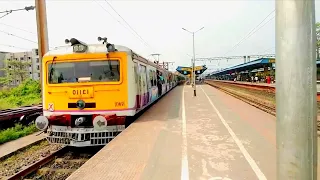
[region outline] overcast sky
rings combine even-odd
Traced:
[[[275,9],[275,2],[271,0],[252,0],[244,1],[236,0],[232,1],[228,0],[194,1],[121,1],[108,1],[110,5],[105,0],[84,0],[80,1],[72,0],[47,0],[47,11],[49,42],[51,47],[63,45],[66,38],[74,37],[88,43],[97,43],[97,36],[107,37],[111,43],[125,45],[144,57],[152,59],[151,53],[161,53],[160,61],[174,61],[171,70],[177,66],[189,66],[191,62],[192,48],[192,35],[181,28],[185,28],[191,31],[204,27],[205,28],[195,34],[195,41],[196,57],[209,57],[275,53],[275,29],[274,12],[261,24],[262,28],[246,39],[233,50],[231,49]],[[26,49],[36,48],[38,44],[9,35],[1,31],[5,31],[32,41],[37,41],[36,30],[36,20],[35,11],[19,11],[11,14],[0,19],[0,50],[17,52]],[[34,5],[34,0],[19,1],[15,0],[0,0],[0,11],[21,8],[27,6]],[[242,63],[243,59],[217,62],[206,62],[209,69],[223,68]],[[316,1],[316,19],[320,19],[320,3]],[[121,17],[141,36],[142,40],[128,27]],[[197,61],[197,65],[204,64]],[[7,45],[15,46],[15,48],[6,46]],[[117,11],[117,14],[111,7]]]

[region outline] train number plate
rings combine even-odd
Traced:
[[[82,88],[70,88],[68,92],[69,98],[73,99],[84,98],[93,98],[93,87],[86,87]]]

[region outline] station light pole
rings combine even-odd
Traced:
[[[195,54],[195,50],[194,37],[195,33],[203,29],[205,27],[203,27],[199,29],[198,30],[193,32],[188,30],[184,28],[182,28],[183,30],[188,32],[192,34],[193,40],[193,55],[192,70],[192,74],[191,78],[193,75],[193,80],[192,78],[193,82],[194,91],[194,95],[196,98],[196,85],[195,81],[196,83],[195,78],[195,59],[196,61]]]
[[[276,119],[277,155],[277,180],[292,179],[317,180],[317,107],[316,92],[316,46],[315,11],[315,0],[306,1],[296,0],[284,1],[286,0],[280,0],[276,2],[276,81],[276,110],[277,114]]]

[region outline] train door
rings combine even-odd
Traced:
[[[167,81],[167,79],[166,81],[167,76],[165,72],[162,72],[163,81],[162,88],[162,95],[164,95],[167,91],[167,83],[166,85]]]
[[[146,66],[140,64],[140,83],[141,81],[140,88],[140,97],[141,107],[145,106],[146,105],[147,95],[148,90],[147,87],[147,83],[146,70]]]
[[[138,67],[138,63],[136,62],[135,61],[134,66],[135,77],[136,91],[136,107],[139,108],[141,103],[140,102],[140,77]]]
[[[147,77],[148,81],[147,79],[148,85],[148,103],[152,101],[152,96],[153,82],[153,73],[151,69],[149,69],[147,75],[148,75]]]

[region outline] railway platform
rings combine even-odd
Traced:
[[[223,180],[244,179],[276,179],[276,150],[275,117],[247,104],[208,85],[198,85],[197,90],[197,97],[193,97],[193,89],[189,86],[179,86],[171,91],[148,110],[125,130],[101,150],[68,178],[69,180],[80,179],[153,179],[219,179]]]

